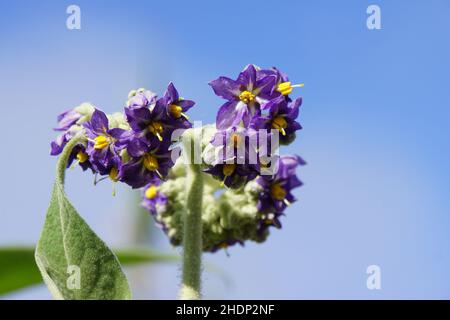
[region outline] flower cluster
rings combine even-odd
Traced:
[[[276,68],[268,69],[262,69],[253,65],[248,65],[235,80],[223,76],[209,83],[217,95],[227,100],[219,109],[216,120],[216,125],[218,132],[212,142],[220,151],[220,155],[216,158],[208,172],[222,180],[227,187],[238,187],[257,177],[268,164],[265,160],[273,159],[274,153],[278,146],[278,141],[282,144],[289,144],[294,140],[296,131],[302,128],[296,120],[302,100],[300,97],[293,101],[289,95],[294,88],[303,86],[302,84],[292,85],[287,76]]]
[[[294,89],[303,85],[293,85],[285,74],[275,68],[262,69],[250,64],[238,76],[236,80],[221,76],[210,83],[215,93],[227,101],[219,108],[215,123],[192,131],[195,137],[198,132],[201,149],[200,165],[204,173],[203,199],[202,203],[203,251],[213,252],[235,244],[244,244],[247,240],[262,242],[268,237],[271,226],[281,228],[280,218],[288,206],[295,201],[292,190],[302,185],[295,173],[297,167],[306,163],[298,156],[278,155],[279,144],[286,145],[292,143],[301,127],[297,120],[302,99],[289,97]],[[183,238],[183,218],[186,211],[187,185],[185,164],[175,156],[179,155],[175,138],[181,136],[181,131],[192,127],[186,113],[195,103],[180,97],[174,86],[171,82],[164,95],[159,98],[150,90],[140,89],[131,91],[123,112],[107,115],[91,104],[83,104],[58,116],[58,124],[55,130],[61,133],[51,144],[51,155],[59,155],[69,140],[80,134],[84,136],[71,152],[67,166],[77,163],[85,170],[89,169],[97,175],[123,182],[134,188],[141,188],[142,206],[150,212],[157,223],[167,235],[173,245],[180,245]]]
[[[216,120],[217,132],[211,143],[219,152],[212,164],[206,171],[224,183],[227,187],[238,188],[255,178],[261,189],[258,204],[258,209],[261,214],[260,225],[261,231],[270,225],[280,227],[279,217],[287,206],[295,200],[290,191],[302,184],[295,175],[295,168],[306,163],[299,156],[285,156],[279,157],[275,154],[278,147],[278,143],[286,145],[294,141],[297,130],[303,128],[296,120],[299,114],[299,108],[302,102],[302,98],[293,99],[289,96],[296,87],[302,87],[302,84],[293,85],[285,74],[275,68],[263,69],[253,65],[248,65],[239,75],[236,80],[225,77],[220,77],[210,83],[215,93],[219,96],[227,100],[219,109]],[[260,139],[263,134],[265,139]],[[270,165],[271,170],[267,170]]]
[[[237,244],[243,245],[247,240],[262,242],[267,238],[270,226],[281,228],[280,218],[288,206],[295,201],[292,190],[302,185],[295,173],[297,166],[306,164],[299,156],[277,156],[278,143],[285,145],[292,143],[295,139],[296,131],[302,128],[296,120],[299,114],[299,108],[302,102],[301,97],[294,100],[289,96],[294,89],[303,85],[292,85],[285,74],[276,69],[262,69],[250,64],[239,75],[236,80],[224,77],[220,77],[210,83],[215,93],[227,101],[219,108],[215,125],[203,126],[202,143],[205,178],[202,218],[203,230],[203,250],[213,252]],[[186,174],[181,163],[177,162],[169,174],[169,180],[159,185],[148,185],[143,192],[144,196],[143,205],[150,210],[157,222],[166,233],[173,245],[180,245],[183,237],[183,215],[185,211],[183,204],[186,198]]]
[[[194,105],[193,101],[182,99],[171,82],[164,95],[160,98],[150,91],[143,89],[130,91],[124,112],[107,115],[97,108],[90,104],[85,104],[65,112],[58,116],[58,125],[54,130],[63,132],[51,145],[51,155],[57,155],[61,153],[67,142],[77,134],[81,134],[86,137],[73,149],[69,158],[68,167],[75,159],[85,171],[88,167],[96,174],[110,178],[114,182],[121,181],[134,188],[140,188],[150,184],[155,185],[167,176],[169,170],[174,164],[173,153],[170,148],[172,144],[172,133],[178,129],[186,129],[192,126],[188,119],[186,112]]]
[[[266,240],[270,231],[269,226],[281,227],[280,217],[288,204],[296,201],[290,191],[301,184],[294,172],[296,166],[304,163],[301,159],[294,156],[281,156],[279,163],[280,167],[274,179],[261,176],[247,183],[238,189],[228,189],[224,192],[220,183],[210,175],[204,175],[204,184],[202,216],[202,225],[203,251],[208,252],[214,252],[238,244],[242,245],[248,240],[260,243]],[[183,237],[183,218],[185,214],[186,187],[186,176],[185,167],[181,161],[177,161],[169,175],[169,179],[160,185],[147,187],[144,192],[143,206],[150,210],[157,223],[167,235],[172,245],[177,246],[181,245]]]

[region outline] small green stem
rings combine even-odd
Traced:
[[[203,181],[203,175],[200,164],[196,164],[194,160],[194,152],[199,149],[194,147],[195,143],[199,143],[196,138],[195,134],[195,130],[188,130],[183,135],[184,152],[189,154],[190,164],[186,164],[187,174],[187,186],[186,213],[184,217],[183,242],[183,256],[182,279],[182,286],[180,292],[180,299],[187,300],[191,300],[200,299],[201,267],[201,258],[203,249],[202,242],[202,215]]]
[[[81,143],[86,141],[86,137],[82,134],[77,134],[68,141],[61,154],[58,160],[57,165],[56,179],[60,186],[64,186],[65,174],[66,169],[68,160],[73,149],[77,144]]]

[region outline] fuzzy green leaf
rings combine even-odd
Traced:
[[[58,179],[55,183],[43,230],[35,252],[36,262],[45,282],[55,299],[66,299],[70,300],[87,299],[131,299],[131,293],[127,280],[115,255],[91,229],[76,211],[67,198],[62,186],[63,179]]]

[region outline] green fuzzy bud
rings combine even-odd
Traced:
[[[232,189],[224,189],[220,183],[207,174],[204,174],[203,203],[202,213],[203,235],[203,251],[214,251],[225,246],[231,241],[244,242],[248,240],[262,242],[266,239],[268,232],[258,233],[261,214],[257,209],[258,197],[261,188],[253,180],[238,190]],[[163,208],[157,209],[156,220],[164,225],[171,242],[175,246],[180,245],[183,237],[183,222],[182,217],[185,212],[186,190],[186,173],[184,163],[179,159],[171,171],[170,178],[160,186],[160,191],[168,198],[167,205]]]
[[[74,108],[75,109],[73,110],[82,115],[78,121],[77,120],[77,125],[80,125],[87,121],[88,121],[91,119],[92,115],[95,110],[95,108],[93,104],[85,102]]]
[[[125,130],[130,130],[130,127],[123,113],[121,112],[117,112],[106,116],[108,117],[109,124],[110,128],[119,128]]]

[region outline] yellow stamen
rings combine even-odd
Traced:
[[[226,177],[231,176],[235,170],[236,166],[235,164],[224,164],[222,169],[223,173],[225,176]]]
[[[154,121],[156,122],[152,122],[148,127],[148,130],[156,136],[157,136],[160,141],[162,141],[163,140],[161,135],[164,130],[162,123],[158,122]]]
[[[176,119],[180,118],[183,114],[182,112],[182,108],[180,106],[173,104],[172,103],[169,107],[169,112],[171,116],[172,116]]]
[[[154,199],[157,195],[157,187],[153,185],[149,187],[145,192],[145,197],[148,199]]]
[[[233,133],[231,136],[231,140],[233,144],[234,149],[239,147],[242,140],[240,135],[236,133]]]
[[[117,182],[118,180],[118,171],[116,167],[114,167],[110,170],[109,175],[109,177],[112,181]]]
[[[94,149],[103,149],[109,146],[110,141],[109,140],[107,137],[103,136],[99,135],[101,136],[97,136],[94,140]]]
[[[157,158],[150,154],[145,154],[143,157],[143,164],[146,169],[150,171],[156,171],[159,167],[158,161]]]
[[[305,85],[303,84],[298,84],[292,85],[291,82],[281,82],[277,87],[277,91],[281,93],[283,95],[287,95],[291,93],[295,87],[302,87]]]
[[[256,96],[252,93],[248,91],[244,91],[240,93],[239,98],[241,101],[247,104],[251,102],[255,99]]]
[[[275,129],[279,130],[282,134],[284,136],[286,135],[285,128],[287,127],[287,123],[284,117],[280,116],[278,116],[274,118],[271,123],[272,124],[272,128]]]
[[[277,200],[281,201],[285,199],[286,195],[286,192],[279,183],[276,183],[271,185],[270,190],[271,196]]]
[[[77,154],[76,156],[79,162],[79,163],[83,163],[87,161],[88,159],[88,155],[84,152],[80,150]]]

